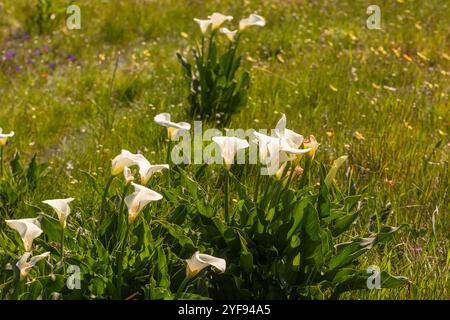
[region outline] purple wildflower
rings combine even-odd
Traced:
[[[67,54],[66,57],[67,59],[73,62],[77,59],[71,54]]]
[[[27,41],[31,39],[31,35],[27,34],[26,33],[23,37],[23,40],[26,41]]]
[[[39,49],[35,49],[34,51],[33,49],[33,54],[36,56],[40,56],[41,55],[41,51]]]
[[[35,63],[34,59],[29,59],[28,62],[29,65],[33,65]]]
[[[48,46],[44,46],[43,49],[44,52],[49,52],[49,50],[50,50]]]
[[[52,70],[55,69],[56,65],[55,63],[50,63],[49,65]]]
[[[17,65],[14,67],[16,72],[18,72],[22,70],[22,67],[18,65]]]
[[[6,60],[10,60],[14,59],[15,55],[16,57],[16,52],[12,51],[7,51],[5,54],[5,58]]]

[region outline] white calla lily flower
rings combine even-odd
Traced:
[[[188,278],[192,278],[196,276],[200,271],[207,267],[212,266],[221,273],[225,272],[226,268],[226,262],[224,259],[201,253],[197,251],[193,255],[190,259],[186,260],[187,264],[186,269],[186,273]]]
[[[342,156],[337,159],[333,161],[333,164],[324,181],[327,186],[329,187],[334,179],[336,175],[338,170],[344,163],[347,160],[348,156]]]
[[[40,255],[32,256],[30,260],[31,252],[25,252],[16,264],[16,267],[19,269],[20,273],[20,278],[23,279],[27,277],[29,270],[33,267],[40,261],[50,256],[50,252],[46,252]]]
[[[211,26],[212,30],[213,31],[217,30],[224,22],[233,20],[233,17],[231,16],[227,16],[217,12],[214,12],[212,15],[208,16],[208,17],[212,24]]]
[[[250,16],[246,18],[241,20],[239,23],[239,30],[241,31],[247,28],[248,27],[255,26],[264,27],[266,23],[265,19],[264,18],[260,16],[255,14],[251,14]]]
[[[69,198],[65,199],[57,199],[41,201],[44,203],[52,207],[57,214],[58,216],[59,221],[62,227],[65,228],[66,226],[67,217],[70,215],[71,211],[69,204],[74,200],[76,199],[72,198]]]
[[[165,169],[169,169],[169,165],[167,164],[162,164],[152,165],[145,157],[141,155],[141,157],[138,157],[137,162],[138,167],[139,165],[139,173],[141,177],[141,183],[142,185],[146,185],[151,177],[156,173],[163,171]]]
[[[8,134],[4,133],[2,128],[0,128],[0,147],[3,146],[5,146],[7,144],[8,138],[10,138],[14,136],[14,131],[12,131],[9,133]]]
[[[285,153],[282,157],[282,161],[288,160],[292,160],[296,158],[296,156],[304,154],[309,152],[313,149],[309,148],[303,149],[298,149],[302,144],[304,140],[303,136],[291,130],[286,128],[287,120],[285,114],[283,114],[281,119],[278,122],[275,129],[275,133],[280,140],[281,144],[281,151]]]
[[[232,42],[236,41],[235,40],[236,34],[237,34],[237,30],[232,31],[227,28],[221,28],[220,27],[219,32],[223,34]]]
[[[158,124],[167,127],[168,132],[168,136],[170,140],[175,140],[178,135],[178,134],[183,132],[188,131],[191,129],[191,125],[189,123],[183,122],[176,123],[171,121],[171,117],[169,113],[162,113],[155,116],[154,121]]]
[[[25,251],[30,251],[32,248],[32,244],[34,239],[40,236],[43,232],[40,225],[38,218],[27,218],[25,219],[9,220],[5,220],[6,224],[11,228],[18,232],[24,244]]]
[[[132,153],[127,150],[123,149],[119,155],[115,157],[112,161],[111,174],[113,176],[115,176],[123,172],[124,168],[126,167],[130,167],[134,165],[136,165],[136,161],[138,157],[138,155]]]
[[[135,189],[134,193],[125,197],[125,203],[128,209],[128,221],[133,222],[148,203],[160,200],[164,197],[162,195],[152,190],[141,185],[135,183],[131,183]]]
[[[255,131],[254,133],[253,133],[256,138],[257,143],[259,148],[259,156],[261,163],[265,164],[273,157],[277,157],[279,156],[280,146],[280,139],[275,137],[269,136]]]
[[[202,34],[205,34],[208,30],[208,29],[212,23],[213,22],[209,19],[200,19],[194,18],[194,20],[200,27]]]
[[[213,141],[218,144],[221,150],[221,155],[224,161],[224,164],[229,171],[233,163],[236,152],[242,149],[248,148],[249,144],[247,140],[234,137],[221,136],[217,136],[212,138]]]
[[[259,154],[259,159],[261,163],[267,166],[267,174],[270,175],[276,174],[283,163],[282,161],[287,161],[282,157],[280,157],[281,153],[281,141],[279,138],[266,135],[258,132],[254,132],[258,146]]]
[[[281,118],[278,122],[275,129],[275,133],[280,139],[283,145],[286,146],[293,148],[299,148],[303,142],[304,139],[303,136],[291,130],[286,128],[287,120],[287,119],[284,113]]]

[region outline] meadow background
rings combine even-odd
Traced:
[[[234,16],[236,21],[255,12],[266,18],[267,27],[250,30],[242,40],[241,49],[244,55],[244,68],[251,70],[251,87],[247,106],[231,119],[230,128],[272,128],[282,113],[286,113],[291,128],[306,135],[313,133],[321,145],[316,157],[328,164],[344,153],[349,156],[349,165],[355,169],[357,186],[366,187],[367,200],[362,216],[382,212],[390,201],[392,208],[391,225],[409,224],[397,237],[397,244],[364,256],[363,265],[378,265],[394,274],[408,277],[414,284],[403,288],[349,293],[343,298],[406,299],[448,299],[450,255],[449,192],[450,119],[449,90],[450,62],[449,29],[450,3],[443,1],[358,1],[193,1],[75,1],[81,7],[81,30],[67,30],[65,26],[67,1],[52,1],[47,12],[30,0],[1,0],[0,5],[0,126],[7,132],[14,130],[16,134],[5,151],[8,158],[18,149],[23,159],[29,159],[35,154],[49,166],[50,173],[38,190],[26,194],[15,210],[15,218],[21,218],[42,200],[73,196],[83,214],[88,215],[89,209],[98,204],[99,198],[87,185],[85,171],[104,183],[108,178],[110,161],[123,148],[133,151],[140,150],[154,163],[164,163],[166,145],[162,128],[154,124],[153,117],[160,112],[169,112],[178,121],[183,121],[187,114],[186,85],[175,52],[186,52],[199,36],[198,25],[193,22],[193,17],[204,18],[215,11]],[[381,6],[382,30],[366,29],[366,9],[371,3]],[[356,223],[355,234],[366,225]]]

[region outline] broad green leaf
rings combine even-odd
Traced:
[[[332,230],[332,234],[335,238],[336,237],[344,232],[348,230],[351,225],[356,219],[359,215],[360,213],[358,210],[356,213],[350,214],[345,215],[335,220],[334,226],[333,226]]]
[[[328,266],[332,269],[339,268],[351,263],[358,257],[366,251],[372,248],[376,241],[376,237],[371,237],[369,238],[359,238],[349,242],[343,243],[336,245],[336,253],[331,259]]]

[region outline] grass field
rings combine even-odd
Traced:
[[[389,272],[409,278],[411,285],[393,289],[354,291],[340,297],[347,299],[449,299],[450,243],[449,159],[450,153],[450,57],[449,28],[450,3],[436,0],[416,0],[378,1],[381,11],[382,30],[370,30],[366,27],[367,7],[377,1],[297,1],[195,1],[76,1],[81,9],[81,30],[68,30],[65,26],[67,1],[53,1],[49,14],[37,9],[37,1],[1,0],[0,5],[0,57],[15,52],[14,58],[0,61],[0,126],[6,133],[14,129],[15,135],[5,149],[5,158],[11,159],[17,149],[24,161],[37,154],[38,160],[49,163],[48,174],[36,190],[25,192],[13,209],[2,205],[2,214],[16,219],[33,215],[45,199],[74,197],[77,201],[72,209],[87,220],[102,200],[90,187],[86,171],[103,187],[108,178],[110,161],[123,148],[135,152],[139,150],[153,163],[165,163],[167,145],[162,128],[154,123],[153,116],[168,111],[176,121],[187,121],[188,107],[186,83],[175,54],[179,51],[187,54],[200,33],[193,17],[205,17],[216,11],[234,16],[236,21],[255,12],[266,18],[266,27],[249,30],[243,37],[240,48],[244,56],[242,67],[252,73],[248,104],[232,118],[229,128],[272,128],[284,112],[291,128],[305,135],[313,134],[321,144],[316,159],[328,165],[341,155],[348,155],[347,166],[353,168],[356,186],[365,189],[365,203],[361,217],[353,226],[349,236],[359,234],[365,230],[368,217],[384,210],[388,203],[392,203],[391,225],[408,224],[398,234],[393,245],[379,247],[360,259],[362,266],[378,265]],[[209,180],[217,184],[217,174],[212,173],[200,183],[206,187]],[[168,205],[160,205],[162,213],[174,210]],[[2,229],[6,235],[6,224],[0,224]]]

